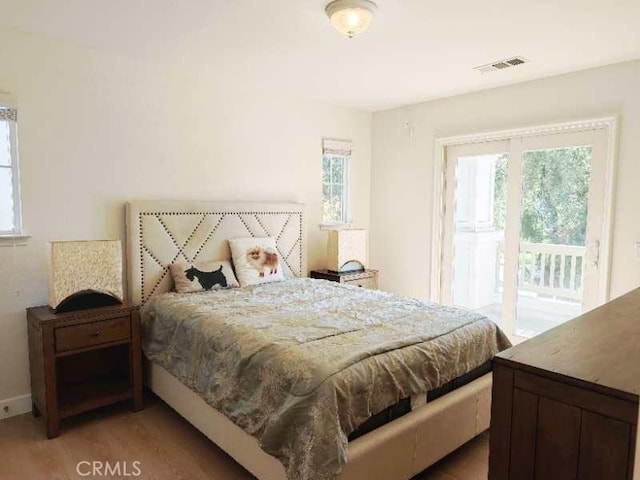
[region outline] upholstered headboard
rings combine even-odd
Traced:
[[[152,295],[169,291],[172,285],[168,266],[175,261],[218,260],[231,259],[228,238],[274,236],[285,276],[306,276],[306,231],[304,205],[292,203],[250,203],[171,201],[137,201],[126,204],[128,290],[130,300],[143,305]]]

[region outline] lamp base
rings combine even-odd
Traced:
[[[337,273],[342,273],[361,272],[365,270],[364,265],[358,261],[350,261],[341,266],[339,270],[333,270],[329,269],[330,272]]]
[[[117,298],[107,294],[93,290],[82,290],[84,291],[76,292],[65,299],[55,308],[51,307],[51,310],[55,313],[63,313],[76,311],[123,304],[118,298]]]

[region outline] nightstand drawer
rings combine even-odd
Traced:
[[[130,336],[130,317],[126,316],[95,322],[76,325],[67,327],[57,328],[55,332],[56,351],[58,352],[89,347],[95,345],[128,339]]]
[[[363,278],[345,281],[344,284],[349,285],[365,288],[372,289],[377,289],[377,282],[375,277],[370,277],[366,278]]]

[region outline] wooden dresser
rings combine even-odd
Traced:
[[[310,272],[310,278],[322,279],[370,289],[378,289],[378,271],[376,270],[367,269],[362,271],[346,272],[342,273],[325,270],[315,270]]]
[[[494,361],[489,480],[591,480],[632,480],[633,474],[640,388],[640,288],[595,310],[499,354]]]

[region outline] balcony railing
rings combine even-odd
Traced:
[[[518,290],[533,292],[559,298],[578,300],[582,300],[582,293],[586,247],[578,246],[520,242],[520,248],[518,274]],[[500,286],[503,282],[504,248],[502,243],[498,245],[498,282]]]

